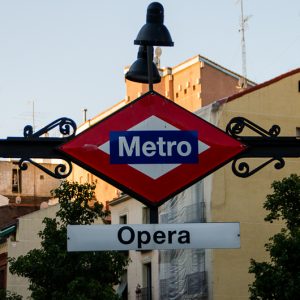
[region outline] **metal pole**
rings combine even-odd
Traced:
[[[150,224],[158,224],[158,207],[152,207],[151,205],[150,210]]]
[[[153,91],[153,72],[152,68],[153,58],[153,46],[147,46],[147,59],[148,77],[149,91]]]

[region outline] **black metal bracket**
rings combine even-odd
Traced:
[[[68,118],[61,118],[54,121],[35,133],[34,134],[32,126],[27,125],[24,129],[24,137],[9,137],[4,140],[0,140],[0,157],[5,158],[14,158],[19,159],[18,164],[21,170],[26,170],[28,167],[28,162],[32,164],[51,176],[60,179],[68,177],[72,171],[72,164],[70,159],[61,152],[57,150],[59,146],[73,138],[76,132],[76,125],[74,121]],[[279,125],[273,125],[268,131],[249,120],[242,117],[234,117],[228,124],[226,128],[226,133],[232,137],[238,140],[246,146],[246,150],[232,159],[232,170],[235,175],[239,177],[246,178],[256,173],[263,168],[271,163],[275,162],[274,167],[281,170],[285,165],[284,157],[300,157],[300,140],[296,137],[279,137],[280,129]],[[34,160],[40,158],[46,158],[59,159],[64,161],[64,163],[58,164],[53,171],[48,169]],[[251,170],[249,164],[245,159],[247,158],[269,158],[265,162]],[[50,131],[57,127],[62,137],[49,137],[45,136]],[[245,136],[241,135],[246,130],[259,135],[257,136]],[[157,213],[153,211],[151,219],[155,219]]]
[[[279,137],[280,129],[279,125],[274,125],[268,130],[266,130],[249,120],[242,117],[234,117],[228,124],[226,128],[226,133],[246,145],[246,150],[242,153],[233,159],[232,166],[232,170],[235,175],[239,177],[246,178],[256,173],[270,163],[275,162],[274,166],[277,170],[283,168],[285,165],[284,157],[300,157],[300,140],[296,137]],[[249,164],[245,160],[245,158],[269,158],[267,161],[251,170]],[[259,135],[260,136],[243,136],[239,135],[245,130],[249,130]]]
[[[74,121],[68,118],[61,118],[56,120],[34,133],[32,126],[28,125],[24,127],[24,137],[9,137],[4,140],[0,140],[0,157],[5,158],[14,158],[19,159],[18,164],[21,170],[26,170],[28,166],[27,162],[31,163],[49,175],[56,178],[61,179],[68,177],[72,171],[72,165],[70,160],[57,150],[58,147],[75,136],[77,127]],[[64,160],[66,164],[58,164],[53,171],[46,168],[33,159],[48,158]],[[48,132],[58,127],[61,137],[51,138],[53,137],[46,137]]]

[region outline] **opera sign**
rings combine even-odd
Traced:
[[[78,135],[63,145],[59,149],[73,161],[97,176],[110,183],[148,206],[156,207],[230,161],[233,157],[245,150],[245,146],[216,127],[160,95],[154,92],[150,92],[120,109]]]
[[[67,229],[68,235],[68,251],[95,251],[118,250],[142,250],[165,249],[183,249],[192,248],[196,249],[213,248],[240,248],[240,223],[185,223],[183,224],[158,224],[110,225],[68,225]]]
[[[185,223],[183,224],[165,224],[105,225],[68,225],[67,229],[68,239],[67,247],[69,251],[95,251],[118,250],[145,250],[162,249],[211,248],[240,248],[240,227],[239,223]]]

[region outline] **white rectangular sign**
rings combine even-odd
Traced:
[[[212,248],[240,248],[240,223],[185,223],[183,224],[133,224],[111,225],[68,225],[67,230],[68,241],[67,243],[68,251],[94,251],[117,250],[143,250],[166,249],[176,249],[193,248],[197,249]]]

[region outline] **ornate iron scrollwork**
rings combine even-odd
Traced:
[[[42,165],[30,158],[22,158],[18,163],[20,170],[24,171],[28,169],[28,162],[35,166],[49,175],[53,177],[58,179],[62,179],[66,178],[71,174],[72,170],[72,164],[70,161],[66,161],[65,159],[66,164],[59,164],[55,167],[54,171],[48,169]]]
[[[233,160],[232,165],[232,170],[235,175],[242,178],[246,178],[256,173],[266,166],[275,161],[274,168],[279,170],[285,166],[285,162],[283,158],[274,153],[274,151],[268,151],[271,158],[266,161],[260,165],[256,167],[251,170],[249,163],[244,160],[245,158],[256,157],[266,157],[265,152],[267,151],[261,151],[261,156],[257,151],[253,157],[253,145],[255,147],[269,144],[270,141],[276,142],[280,139],[278,136],[281,130],[278,125],[274,125],[268,130],[266,130],[249,120],[245,118],[241,117],[234,117],[228,124],[226,128],[226,133],[235,138],[245,143],[248,148],[252,148],[248,152],[246,151],[240,155],[240,156]],[[246,128],[253,131],[259,135],[259,137],[247,136],[242,136],[241,134]],[[256,141],[256,146],[253,142],[254,138]]]
[[[281,130],[279,126],[277,125],[273,125],[268,131],[259,126],[251,121],[245,118],[241,117],[236,117],[232,119],[231,119],[226,128],[226,133],[230,135],[235,138],[239,138],[242,131],[246,128],[250,129],[257,133],[261,136],[270,138],[278,136]]]
[[[51,138],[45,137],[41,137],[56,127],[58,127],[60,133],[62,137],[58,139],[62,143],[74,136],[76,132],[77,127],[75,122],[68,118],[61,118],[52,122],[46,126],[36,132],[33,132],[33,127],[30,125],[25,126],[23,133],[24,135],[24,139],[32,141],[33,145],[35,143],[39,144],[42,140],[44,141],[51,140]],[[18,163],[20,170],[24,171],[28,169],[28,163],[30,163],[46,173],[51,176],[58,179],[63,179],[68,177],[72,171],[72,163],[64,157],[60,157],[65,163],[61,163],[56,166],[54,170],[50,170],[41,164],[34,160],[34,153],[33,157],[29,157],[28,152],[25,157],[21,157]]]
[[[53,128],[58,127],[60,132],[63,136],[66,136],[71,137],[75,135],[77,127],[75,122],[72,120],[68,118],[61,118],[56,120],[34,133],[33,132],[33,127],[30,125],[25,126],[23,133],[25,138],[38,138],[52,130]]]
[[[277,161],[274,166],[276,169],[280,169],[284,167],[285,165],[285,161],[281,158],[272,158],[260,165],[252,170],[251,171],[248,163],[244,161],[238,162],[241,159],[237,158],[239,159],[235,159],[232,163],[232,170],[235,175],[242,178],[246,178],[251,176],[256,173],[267,165],[273,162],[273,161]]]

